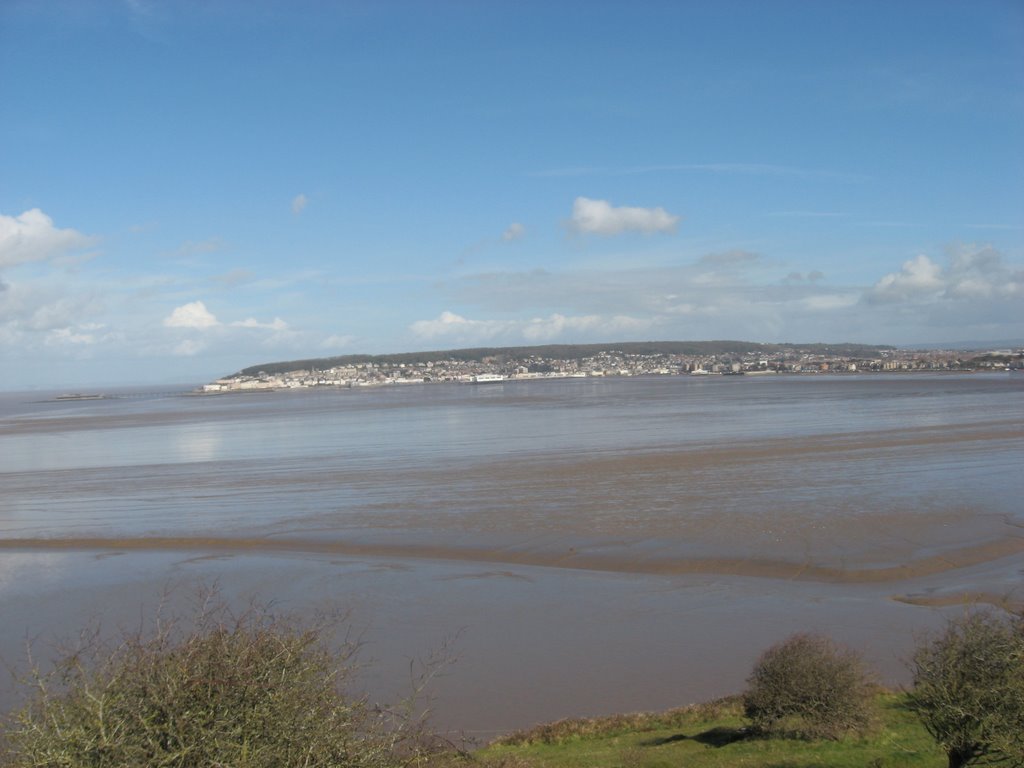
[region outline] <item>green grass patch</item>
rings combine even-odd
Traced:
[[[743,717],[741,700],[732,698],[656,714],[647,713],[562,721],[511,734],[474,754],[479,763],[496,768],[665,768],[680,766],[691,768],[748,766],[752,768],[863,768],[868,767],[945,768],[947,759],[907,707],[905,695],[883,691],[873,698],[873,721],[866,734],[834,740],[810,740],[795,738],[768,738],[752,735]]]

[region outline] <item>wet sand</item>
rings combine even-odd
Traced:
[[[644,559],[626,558],[605,547],[595,547],[593,553],[584,546],[560,546],[554,553],[549,540],[547,548],[531,550],[523,547],[500,547],[493,549],[330,539],[276,538],[190,537],[89,538],[85,537],[0,539],[0,550],[29,551],[102,551],[108,555],[122,552],[157,551],[269,554],[276,552],[384,559],[391,558],[528,566],[625,574],[680,575],[686,574],[732,576],[839,584],[881,583],[911,580],[983,564],[1024,553],[1024,534],[1015,533],[996,540],[962,547],[915,559],[895,566],[854,568],[824,565],[795,559],[791,561],[724,557],[671,559],[657,555]]]
[[[184,597],[197,583],[218,583],[229,600],[242,604],[251,597],[273,602],[279,610],[301,614],[328,605],[351,611],[352,630],[364,640],[366,666],[358,685],[377,700],[394,700],[408,691],[409,665],[453,635],[456,661],[432,686],[436,725],[482,739],[538,722],[569,716],[665,708],[738,692],[759,652],[795,631],[821,631],[859,650],[885,683],[907,682],[905,664],[917,636],[962,611],[961,599],[974,603],[985,595],[1020,600],[1021,564],[1017,555],[908,579],[827,582],[707,573],[636,573],[462,560],[281,549],[229,548],[222,545],[131,549],[118,542],[117,548],[88,550],[66,546],[3,549],[4,623],[20,630],[0,637],[0,653],[7,661],[21,657],[23,639],[33,636],[44,651],[56,636],[68,636],[98,617],[103,628],[136,627],[171,584]],[[0,687],[0,703],[12,703],[16,692]]]
[[[1018,500],[1024,426],[1005,414],[1019,412],[1020,387],[975,378],[707,383],[682,381],[573,382],[489,391],[461,388],[183,401],[32,404],[20,415],[0,420],[0,656],[17,660],[26,636],[45,644],[99,616],[107,629],[134,624],[170,585],[219,582],[231,601],[257,597],[300,613],[328,603],[350,611],[372,660],[361,682],[374,698],[393,699],[407,688],[409,662],[455,633],[458,662],[436,682],[438,724],[484,736],[556,718],[681,705],[740,691],[755,657],[794,631],[822,631],[862,652],[885,683],[900,684],[916,637],[978,603],[1011,610],[1024,604],[1024,514]],[[13,701],[16,691],[0,682],[0,705]]]
[[[71,634],[96,615],[109,627],[133,623],[173,583],[186,592],[198,583],[217,583],[238,603],[254,596],[300,614],[327,604],[349,610],[374,662],[359,682],[377,700],[395,700],[407,692],[410,661],[423,656],[454,634],[456,663],[432,685],[436,725],[480,739],[551,718],[673,707],[739,691],[757,654],[794,631],[821,631],[860,650],[885,684],[906,683],[906,663],[917,637],[970,606],[991,605],[1008,611],[1024,607],[1024,539],[1016,526],[1006,524],[1002,538],[923,556],[897,566],[849,567],[802,562],[796,549],[793,560],[639,557],[621,541],[507,540],[504,547],[441,546],[397,538],[393,531],[363,532],[351,539],[282,537],[79,537],[0,540],[0,586],[20,585],[21,594],[5,599],[4,622],[45,638]],[[21,650],[10,635],[0,638],[0,656],[17,658]],[[0,704],[14,702],[14,691],[0,691]]]

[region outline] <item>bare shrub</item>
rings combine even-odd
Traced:
[[[913,685],[909,700],[925,727],[947,754],[950,768],[983,762],[1024,766],[1024,623],[1019,619],[1015,623],[989,612],[978,612],[950,622],[942,633],[918,647],[912,659]]]
[[[796,634],[762,654],[752,672],[744,698],[744,710],[755,731],[768,735],[795,735],[810,738],[838,738],[846,732],[864,730],[870,721],[869,707],[871,688],[859,656],[824,637],[810,634]]]
[[[60,766],[64,768],[130,766],[340,766],[383,768],[405,764],[414,759],[417,739],[387,711],[369,706],[365,698],[347,693],[357,644],[347,641],[328,648],[325,639],[339,617],[324,616],[308,622],[274,615],[268,607],[256,605],[237,615],[212,593],[204,593],[193,615],[186,619],[167,617],[164,608],[147,628],[121,634],[115,641],[102,641],[96,632],[86,633],[47,673],[34,663],[24,681],[34,690],[30,702],[12,715],[6,732],[10,766]]]

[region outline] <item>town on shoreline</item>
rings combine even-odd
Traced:
[[[291,370],[286,362],[254,367],[204,385],[200,390],[205,393],[323,387],[354,387],[455,382],[478,384],[540,379],[656,375],[714,376],[933,371],[1024,371],[1024,348],[979,351],[951,350],[902,350],[890,347],[823,348],[819,345],[773,347],[751,343],[749,350],[686,353],[652,349],[632,350],[624,343],[597,351],[581,348],[586,354],[566,354],[565,348],[546,353],[544,348],[479,350],[479,355],[465,355],[468,350],[425,354],[418,360],[414,354],[370,357],[330,358],[297,362]]]

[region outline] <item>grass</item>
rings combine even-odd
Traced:
[[[907,707],[905,695],[883,691],[874,697],[874,722],[866,735],[851,735],[837,741],[755,737],[748,732],[738,697],[657,714],[642,714],[562,721],[509,735],[474,754],[482,765],[497,768],[665,768],[680,766],[690,768],[745,767],[756,768],[873,768],[896,767],[945,768],[947,759]]]

